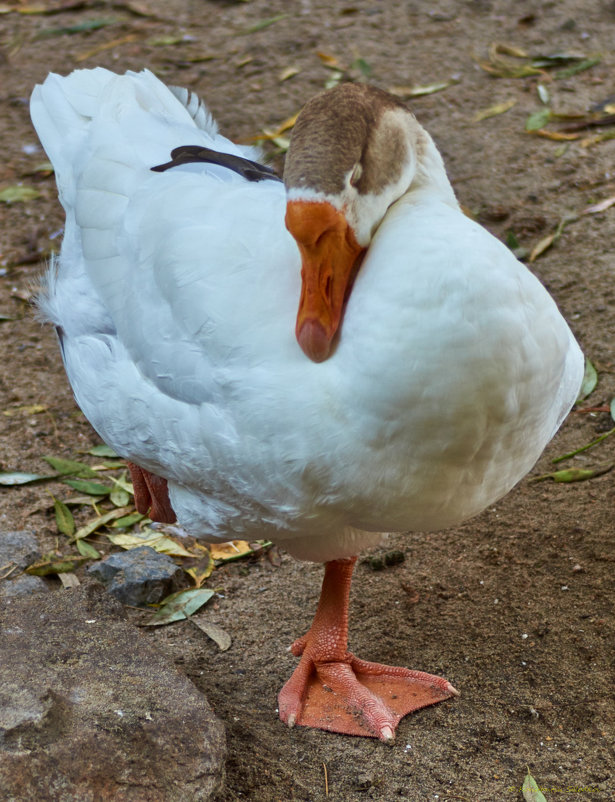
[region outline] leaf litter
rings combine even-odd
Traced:
[[[125,463],[117,459],[117,454],[105,444],[88,449],[87,454],[93,458],[107,457],[113,459],[111,463],[90,465],[78,460],[47,455],[43,458],[56,472],[52,474],[40,474],[21,472],[0,473],[0,483],[8,487],[53,480],[68,486],[83,495],[62,499],[50,493],[57,531],[66,537],[69,544],[73,542],[79,554],[51,554],[27,567],[26,572],[40,576],[57,575],[63,583],[72,581],[73,572],[88,562],[100,559],[102,555],[95,545],[86,539],[104,537],[112,546],[129,550],[146,545],[158,552],[175,558],[193,581],[195,587],[188,591],[182,591],[165,600],[148,626],[167,624],[188,618],[214,595],[215,591],[202,586],[217,566],[260,553],[272,545],[270,541],[247,542],[239,540],[206,546],[194,541],[190,549],[164,531],[148,527],[151,520],[134,509],[134,488],[128,479]],[[197,624],[223,651],[230,647],[230,636],[221,628],[200,620]],[[93,507],[96,516],[77,529],[75,516],[69,505],[74,508]],[[113,486],[96,481],[100,472],[121,471],[118,477],[107,474]],[[115,509],[98,509],[97,504],[115,504]],[[182,564],[189,559],[192,564]]]

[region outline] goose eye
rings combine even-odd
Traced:
[[[352,172],[350,179],[350,184],[355,187],[360,180],[363,172],[362,164],[359,161],[355,166]]]

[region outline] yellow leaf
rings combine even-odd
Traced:
[[[212,544],[210,550],[211,557],[215,560],[224,560],[235,559],[246,554],[251,553],[253,549],[247,541],[239,540],[227,542],[226,543]]]
[[[481,110],[474,115],[472,119],[473,122],[478,122],[500,114],[504,113],[513,107],[517,103],[517,99],[510,99],[506,101]]]
[[[107,534],[107,538],[115,545],[128,550],[143,546],[148,546],[160,553],[166,554],[170,556],[187,557],[195,557],[196,555],[187,550],[184,546],[168,536],[145,527],[140,534],[129,533],[113,534]]]
[[[47,406],[40,404],[36,404],[34,405],[22,406],[8,409],[3,411],[3,414],[10,417],[18,415],[25,415],[36,414],[47,411]]]
[[[556,234],[552,233],[542,239],[535,245],[530,254],[529,259],[529,263],[534,261],[549,248],[551,247],[556,238]]]
[[[279,82],[283,82],[291,78],[296,75],[300,72],[299,68],[290,66],[292,67],[288,67],[281,72],[279,76]]]
[[[570,141],[580,139],[580,134],[576,133],[566,133],[555,131],[550,131],[542,128],[535,130],[526,130],[526,133],[535,135],[555,141]]]
[[[105,43],[98,46],[75,56],[74,59],[77,62],[81,62],[106,50],[111,49],[117,46],[137,40],[137,34],[128,34],[130,35],[115,39],[110,42]]]
[[[339,62],[337,58],[333,55],[322,52],[317,52],[318,56],[324,65],[330,68],[336,68],[339,66]]]

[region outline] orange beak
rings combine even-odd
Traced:
[[[302,260],[302,288],[296,324],[296,335],[299,345],[307,356],[315,362],[322,362],[329,356],[333,339],[340,326],[346,301],[365,250],[357,242],[354,234],[343,213],[327,202],[307,201],[288,201],[285,221],[287,228],[298,244]]]

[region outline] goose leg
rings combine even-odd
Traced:
[[[386,742],[392,742],[398,722],[408,713],[459,694],[445,679],[422,672],[360,660],[347,650],[349,592],[356,558],[326,562],[320,601],[311,629],[292,644],[291,651],[302,659],[278,696],[280,719],[291,727],[296,724],[347,734],[377,737]]]
[[[148,516],[154,521],[165,523],[176,523],[176,515],[170,503],[167,484],[167,480],[157,476],[142,468],[134,463],[127,461],[134,489],[135,503],[138,512]]]

